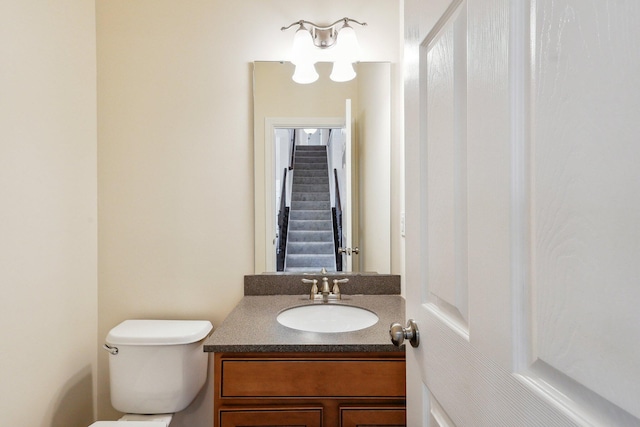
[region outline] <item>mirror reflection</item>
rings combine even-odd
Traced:
[[[344,271],[343,257],[349,255],[344,246],[343,207],[347,172],[345,131],[341,128],[275,128],[275,185],[276,251],[276,270],[290,272],[317,272],[323,268],[329,271]]]
[[[319,63],[317,67],[320,77],[316,82],[306,85],[295,84],[291,79],[293,65],[280,62],[254,62],[254,158],[255,180],[255,273],[318,270],[323,269],[339,271],[390,273],[390,63],[356,63],[357,78],[349,82],[338,83],[330,81],[331,64]],[[307,149],[298,150],[299,146],[320,146],[326,159],[325,170],[326,184],[321,191],[308,191],[306,195],[293,195],[294,178],[296,174],[295,154]],[[308,218],[316,214],[323,217],[314,226],[319,228],[331,225],[330,233],[333,241],[304,240],[301,233],[295,233],[300,241],[293,245],[286,235],[298,230],[289,228],[293,221],[316,221]],[[330,199],[322,207],[323,214],[300,211],[292,215],[294,197],[310,206],[313,198]],[[308,253],[314,264],[301,266],[302,270],[297,270],[291,261],[287,262],[287,247],[303,254]],[[284,226],[281,211],[283,199],[285,208],[289,207],[288,224]],[[340,194],[340,206],[336,206],[336,193]],[[342,211],[342,227],[336,221]],[[324,252],[313,252],[321,247]],[[304,175],[298,167],[298,176]],[[345,250],[338,254],[338,248]]]

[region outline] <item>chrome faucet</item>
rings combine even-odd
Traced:
[[[317,284],[319,280],[315,279],[302,279],[302,283],[312,283],[312,287],[310,293],[310,300],[321,300],[326,303],[330,300],[341,300],[341,295],[338,283],[345,283],[350,280],[346,278],[342,279],[334,279],[332,289],[329,284],[329,280],[326,276],[321,278],[322,282],[320,289],[319,289]]]

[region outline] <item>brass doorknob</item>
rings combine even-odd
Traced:
[[[414,348],[419,346],[419,333],[418,328],[416,323],[413,319],[409,319],[407,323],[407,327],[405,328],[399,323],[395,323],[391,324],[389,332],[391,339],[392,343],[396,346],[401,346],[406,338]]]

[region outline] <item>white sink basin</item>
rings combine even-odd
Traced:
[[[301,331],[328,333],[346,332],[364,329],[377,323],[378,317],[376,314],[366,309],[352,306],[333,304],[315,304],[295,307],[282,311],[277,317],[277,321],[284,326]]]

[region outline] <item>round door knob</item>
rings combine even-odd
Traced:
[[[389,332],[391,339],[392,343],[396,346],[401,346],[406,338],[410,343],[414,347],[418,347],[419,343],[419,333],[417,325],[413,319],[409,319],[407,323],[407,327],[402,327],[401,323],[395,323],[391,324]]]

